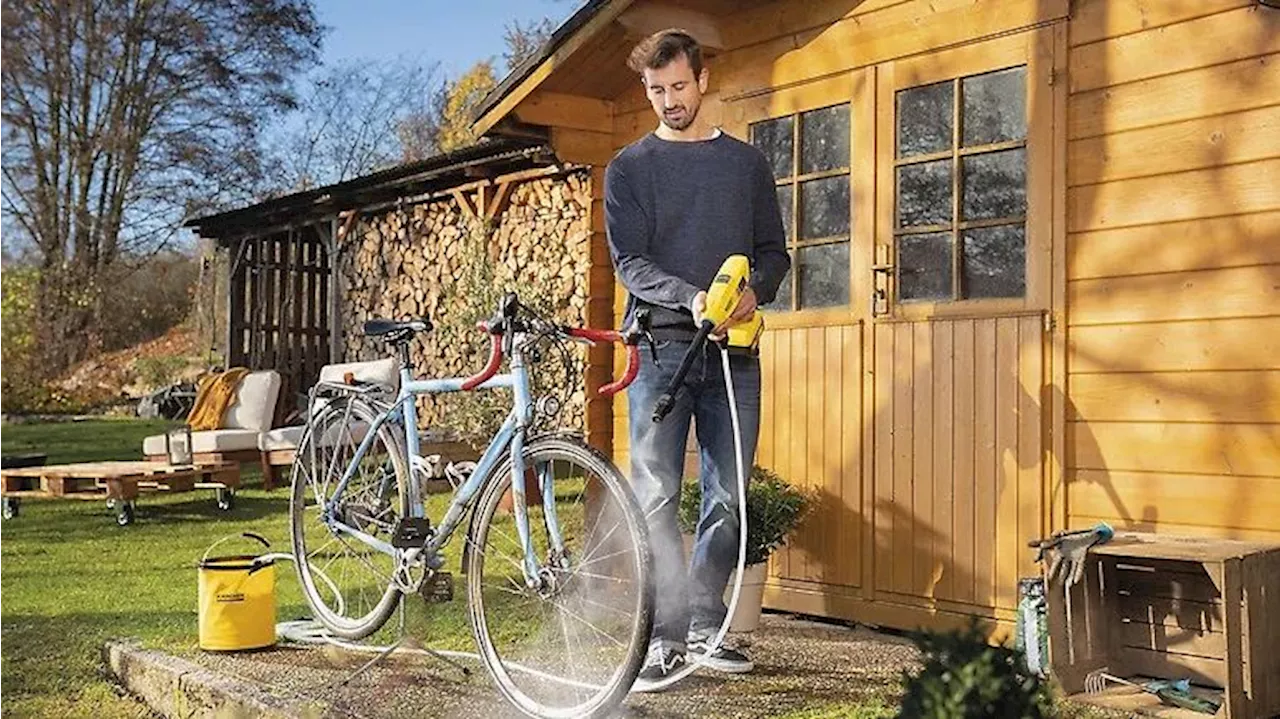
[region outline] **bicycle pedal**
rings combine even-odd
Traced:
[[[428,518],[404,517],[397,522],[391,541],[393,547],[401,549],[421,548],[427,543],[434,533]]]
[[[419,592],[425,601],[432,603],[445,603],[453,600],[453,578],[450,572],[436,572],[424,581],[420,587]]]

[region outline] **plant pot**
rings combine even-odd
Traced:
[[[544,502],[540,489],[538,478],[532,468],[526,468],[525,473],[525,492],[526,506],[539,506]],[[498,512],[509,513],[513,510],[513,493],[509,488],[500,500],[498,506]]]
[[[764,589],[767,578],[767,561],[747,566],[744,572],[742,585],[737,605],[734,610],[728,631],[736,633],[753,632],[758,626],[761,613]],[[730,575],[726,588],[724,599],[727,607],[731,599],[736,575],[736,570]]]

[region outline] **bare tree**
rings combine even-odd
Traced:
[[[532,21],[526,25],[517,20],[505,25],[504,40],[506,44],[506,50],[504,54],[507,70],[509,72],[537,53],[545,42],[549,40],[556,27],[556,23],[549,18],[545,18],[540,21]]]
[[[405,144],[423,145],[423,152],[429,154],[434,142],[434,132],[430,123],[420,124],[422,118],[430,118],[438,69],[436,65],[424,66],[397,62],[355,61],[322,68],[312,79],[296,110],[285,122],[275,159],[280,169],[276,177],[279,191],[296,191],[345,181],[406,159]]]
[[[251,197],[260,183],[259,131],[274,112],[293,107],[290,76],[316,62],[322,33],[309,0],[3,0],[3,198],[6,226],[19,228],[39,262],[38,340],[46,370],[53,372],[93,351],[104,285],[119,257],[160,248],[174,236],[182,215]]]

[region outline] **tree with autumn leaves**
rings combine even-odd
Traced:
[[[3,196],[6,269],[30,269],[29,297],[6,305],[5,324],[24,306],[33,318],[30,368],[46,377],[115,343],[104,319],[120,305],[112,299],[131,274],[148,271],[148,260],[174,243],[184,219],[358,176],[394,164],[462,147],[477,141],[469,129],[475,107],[496,84],[493,60],[483,60],[454,80],[440,81],[437,68],[394,63],[347,63],[303,75],[317,63],[324,33],[310,0],[253,0],[241,3],[208,3],[197,0],[155,0],[146,3],[3,0]],[[553,27],[546,21],[527,26],[508,25],[506,63],[510,68],[538,49]]]

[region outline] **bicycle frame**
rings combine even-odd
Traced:
[[[533,412],[528,373],[520,348],[524,338],[517,333],[512,344],[509,373],[494,375],[473,389],[513,388],[514,406],[482,455],[475,470],[464,484],[457,488],[444,518],[421,550],[406,550],[406,557],[411,560],[422,554],[432,558],[448,542],[483,484],[501,461],[504,452],[510,452],[513,502],[518,536],[524,550],[524,569],[526,581],[532,587],[537,585],[539,567],[534,552],[525,502],[524,463],[522,459],[527,429]],[[323,520],[331,528],[351,536],[391,556],[397,556],[398,550],[390,544],[337,520],[333,510],[380,429],[388,420],[402,419],[410,479],[407,516],[425,518],[425,507],[413,472],[425,462],[420,453],[415,398],[419,395],[465,391],[466,378],[413,380],[410,368],[402,361],[400,369],[400,388],[395,402],[377,416],[348,464],[338,485],[323,511]],[[540,479],[550,541],[558,556],[563,556],[564,545],[555,516],[553,478],[543,471]],[[384,482],[393,481],[394,477],[387,477]]]

